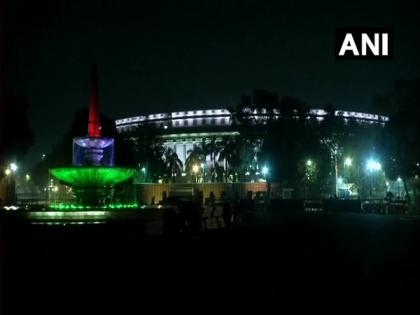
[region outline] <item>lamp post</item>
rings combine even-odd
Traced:
[[[338,177],[339,183],[340,185],[344,183],[344,178],[346,178],[348,184],[350,182],[351,178],[351,173],[350,168],[352,167],[353,163],[353,161],[351,157],[346,157],[344,160],[343,166],[344,166],[341,176]]]
[[[401,177],[399,177],[397,178],[398,190],[398,195],[401,199],[402,198],[401,193],[402,180]]]
[[[336,182],[337,188],[337,197],[340,197],[340,195],[338,193],[341,186],[342,188],[343,182],[344,184],[344,179],[342,177],[338,177]],[[342,196],[341,196],[342,199],[344,197]]]
[[[8,168],[5,170],[6,182],[5,197],[4,204],[7,205],[9,204],[10,200],[10,180],[11,174],[12,172],[10,168]]]
[[[269,169],[267,166],[263,166],[262,171],[262,175],[265,177],[268,175]]]
[[[142,167],[141,170],[141,171],[143,178],[143,182],[146,183],[146,174],[147,172],[146,167]]]
[[[205,172],[205,163],[201,163],[200,165],[202,174],[202,182],[205,182],[206,175]]]
[[[18,167],[16,163],[11,163],[8,168],[7,167],[5,171],[6,179],[6,189],[5,204],[10,204],[14,203],[15,199],[15,181],[14,174],[18,171]]]
[[[16,163],[11,163],[10,166],[11,171],[14,173],[17,171],[18,167]]]
[[[337,197],[338,193],[337,181],[338,177],[338,159],[337,155],[338,153],[337,149],[334,149],[333,155],[334,161],[334,187],[335,197]]]
[[[310,159],[308,159],[305,164],[306,165],[305,176],[305,200],[308,196],[308,185],[311,178],[312,172],[312,168],[314,164],[312,160]]]
[[[198,173],[200,168],[198,164],[194,164],[192,167],[192,171],[195,176],[195,181],[197,184],[198,180]]]
[[[348,158],[345,158],[344,162],[344,166],[347,167],[353,166],[352,165],[352,159],[350,157],[346,157]]]
[[[378,172],[382,170],[382,166],[380,162],[371,158],[366,163],[366,169],[368,173],[370,179],[369,182],[369,196],[372,197],[373,175]]]
[[[30,192],[31,199],[31,203],[35,202],[34,201],[34,190],[32,186],[31,179],[31,178],[30,174],[26,174],[25,177],[27,190],[31,191]]]
[[[271,183],[269,179],[269,169],[267,165],[264,165],[262,168],[261,172],[265,179],[267,183],[267,200],[271,199],[270,198],[271,192]]]

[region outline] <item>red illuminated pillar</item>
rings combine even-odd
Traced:
[[[96,66],[92,66],[92,81],[89,112],[88,133],[88,137],[101,137],[101,132],[99,112],[98,88],[97,70]]]

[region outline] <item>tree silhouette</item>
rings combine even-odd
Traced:
[[[179,158],[176,152],[171,148],[166,148],[164,155],[164,159],[171,178],[174,183],[175,181],[176,176],[181,174],[182,169],[183,165],[182,161]]]
[[[195,144],[191,150],[188,150],[187,154],[188,154],[185,165],[188,172],[191,173],[194,165],[201,165],[201,163],[205,163],[207,154],[205,141],[204,138],[201,144]]]
[[[420,134],[420,79],[416,78],[411,80],[397,80],[392,90],[376,98],[376,106],[390,111],[394,113],[381,136],[378,139],[376,143],[377,149],[380,154],[386,175],[391,179],[401,178],[403,183],[406,194],[410,203],[411,199],[409,181],[413,182],[414,189],[418,189],[418,181],[415,180],[415,175],[419,176],[420,170],[420,148],[419,144]]]
[[[212,137],[209,142],[205,143],[204,148],[204,153],[208,156],[210,157],[211,165],[211,171],[210,169],[211,175],[211,180],[214,182],[217,176],[216,167],[217,167],[216,162],[216,157],[219,153],[221,148],[220,147],[219,142],[217,142],[216,137]]]
[[[219,144],[219,162],[226,161],[225,180],[226,182],[229,175],[237,175],[241,178],[243,174],[250,164],[253,164],[255,153],[255,147],[253,143],[248,139],[243,137],[224,137]]]
[[[153,125],[142,125],[135,130],[132,134],[132,140],[134,148],[134,153],[136,164],[140,169],[144,169],[146,172],[146,179],[154,182],[166,175],[167,169],[164,158],[165,148],[163,144],[163,140],[160,136],[160,130]]]

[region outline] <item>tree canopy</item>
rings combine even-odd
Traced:
[[[400,80],[396,81],[392,89],[384,94],[375,98],[375,105],[392,113],[390,121],[386,126],[383,133],[377,140],[376,145],[382,159],[385,172],[389,178],[394,179],[399,177],[403,180],[406,191],[409,197],[409,190],[407,186],[407,181],[419,175],[420,171],[420,147],[419,143],[420,135],[420,79],[414,79],[410,80]]]

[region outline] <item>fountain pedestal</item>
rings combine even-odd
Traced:
[[[100,123],[96,67],[92,68],[92,85],[88,124],[88,136],[84,137],[77,137],[73,139],[73,166],[67,167],[50,168],[50,173],[64,184],[72,187],[76,202],[76,206],[93,206],[91,207],[105,206],[112,203],[113,199],[114,186],[132,178],[134,174],[134,169],[128,168],[114,167],[114,138],[102,137],[102,131]]]
[[[73,139],[73,165],[82,166],[86,165],[89,166],[114,166],[114,139],[102,137],[98,138],[90,137],[78,137]]]

